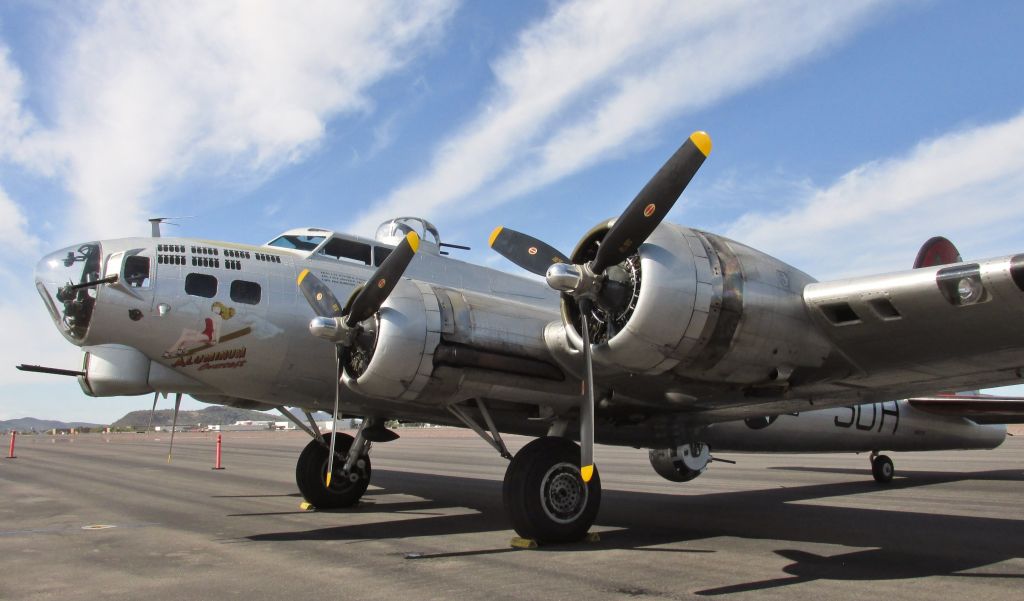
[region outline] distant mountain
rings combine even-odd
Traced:
[[[85,428],[100,428],[104,425],[81,422],[65,422],[54,420],[45,420],[29,417],[6,420],[0,420],[0,431],[6,432],[10,430],[15,430],[20,432],[43,431],[54,429]]]
[[[282,421],[286,419],[277,412],[270,413],[216,405],[212,405],[201,410],[179,412],[178,424],[186,426],[203,425],[224,425],[246,420],[261,421]],[[85,428],[102,428],[107,425],[82,422],[66,422],[55,420],[45,420],[29,417],[7,420],[0,420],[0,432],[15,430],[20,432],[43,431],[54,429]],[[139,410],[131,412],[109,425],[113,427],[145,427],[150,424],[150,410]],[[152,418],[152,426],[171,426],[173,418],[173,409],[156,410]],[[314,418],[318,421],[331,420],[331,415],[323,412],[314,412]],[[301,411],[292,410],[294,414],[305,423],[305,418]]]
[[[261,421],[282,421],[286,419],[276,412],[270,413],[224,406],[214,405],[201,410],[185,411],[180,411],[178,417],[177,424],[186,426],[205,425],[219,425],[232,424],[238,421],[246,420]],[[111,424],[112,427],[146,427],[150,422],[150,410],[138,410],[129,413]],[[152,417],[152,426],[172,426],[173,409],[162,409],[155,412]]]

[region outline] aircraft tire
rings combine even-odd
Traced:
[[[887,484],[892,481],[894,474],[894,465],[891,459],[885,455],[878,455],[872,459],[872,474],[877,483]]]
[[[305,500],[318,509],[328,509],[349,507],[354,506],[365,492],[370,482],[371,472],[369,455],[360,456],[361,466],[357,464],[353,471],[360,477],[354,483],[342,473],[344,462],[335,457],[331,488],[327,488],[325,482],[329,453],[329,449],[316,440],[311,440],[301,452],[296,465],[296,483]],[[339,432],[335,450],[344,457],[353,443],[353,437]],[[329,445],[331,434],[325,434],[324,438]]]
[[[600,504],[601,491],[600,478],[596,468],[590,483],[584,483],[580,475],[580,447],[572,441],[558,437],[543,437],[530,442],[517,453],[509,465],[504,478],[503,498],[506,511],[518,536],[542,543],[559,543],[579,541],[585,536],[596,518]]]

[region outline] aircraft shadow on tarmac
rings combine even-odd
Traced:
[[[1024,481],[1024,470],[1015,469],[995,470],[983,472],[968,472],[964,473],[948,472],[916,471],[899,470],[892,484],[898,488],[903,484],[907,485],[936,484],[970,480],[975,481],[993,480],[1004,481]],[[869,475],[868,469],[820,467],[798,466],[773,466],[765,468],[769,470],[816,473],[846,474],[864,476]]]
[[[913,512],[906,504],[891,507],[855,508],[797,503],[815,499],[878,492],[878,486],[869,480],[736,492],[682,495],[604,490],[597,525],[601,530],[600,543],[544,546],[539,551],[582,552],[621,549],[652,552],[713,553],[717,537],[841,545],[866,548],[830,557],[784,547],[774,552],[794,563],[783,567],[786,577],[695,591],[704,596],[765,589],[818,580],[887,580],[949,575],[968,577],[1024,578],[1024,574],[990,573],[959,573],[1024,556],[1024,520]],[[507,531],[508,523],[501,505],[501,483],[496,481],[374,470],[375,484],[383,488],[377,494],[411,494],[422,500],[391,503],[362,502],[358,507],[336,513],[427,514],[422,517],[296,531],[259,534],[246,537],[252,541],[344,540],[441,536],[464,533]],[[889,490],[968,480],[1024,480],[1024,473],[1016,469],[963,474],[903,471],[890,485]],[[418,559],[518,552],[503,545],[488,549],[418,555]],[[450,515],[446,509],[470,507],[475,513]],[[697,542],[704,548],[665,548],[669,545]]]

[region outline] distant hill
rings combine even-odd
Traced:
[[[96,428],[103,427],[103,425],[83,422],[65,422],[54,420],[45,420],[29,417],[6,420],[0,420],[0,431],[5,432],[11,430],[15,430],[20,432],[43,431],[54,429],[85,428]]]
[[[180,411],[177,424],[186,426],[201,425],[225,425],[245,420],[262,421],[283,421],[285,418],[276,412],[263,412],[216,405],[212,405],[201,410],[189,411]],[[15,430],[20,432],[43,431],[54,429],[85,428],[102,428],[107,425],[82,422],[65,422],[57,420],[44,420],[30,417],[7,420],[0,420],[0,432]],[[146,427],[150,422],[150,410],[140,410],[131,412],[109,425],[113,427]],[[152,421],[153,426],[171,426],[173,418],[173,409],[162,409],[155,412]],[[318,421],[330,420],[330,414],[322,412],[314,412],[314,418]],[[294,414],[305,422],[305,418],[300,411],[293,410]]]
[[[282,421],[286,419],[276,412],[270,413],[224,406],[215,405],[199,410],[187,411],[183,410],[179,412],[177,423],[184,426],[205,425],[220,425],[231,424],[243,420],[266,421]],[[150,422],[150,410],[138,410],[129,413],[111,424],[112,427],[146,427]],[[152,418],[152,426],[171,426],[173,418],[173,409],[163,409],[156,411]]]

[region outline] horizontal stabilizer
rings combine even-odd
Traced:
[[[974,396],[955,396],[951,395],[908,399],[909,404],[917,409],[933,414],[964,417],[980,424],[1017,424],[1024,423],[1024,398],[1018,397]]]

